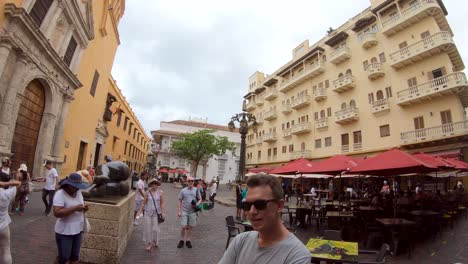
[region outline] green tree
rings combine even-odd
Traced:
[[[195,132],[183,134],[181,136],[181,140],[174,141],[172,145],[172,151],[178,156],[191,161],[192,165],[191,172],[194,177],[196,176],[198,165],[206,161],[214,155],[222,155],[228,150],[235,154],[235,143],[229,141],[227,137],[223,136],[216,136],[212,134],[216,130],[200,130]]]

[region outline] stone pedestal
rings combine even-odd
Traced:
[[[86,214],[91,226],[91,231],[85,234],[82,245],[80,257],[80,262],[85,263],[113,264],[119,262],[125,250],[133,229],[133,218],[135,202],[134,201],[135,191],[131,193],[114,204],[110,203],[102,203],[86,201],[90,209]]]

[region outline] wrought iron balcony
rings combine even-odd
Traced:
[[[330,62],[334,64],[339,64],[347,60],[351,57],[351,52],[350,48],[346,46],[342,46],[335,50],[330,56]]]
[[[361,44],[363,48],[368,49],[378,44],[376,33],[372,32],[368,32],[364,34],[363,33],[361,40]]]
[[[385,73],[383,67],[381,63],[373,63],[369,64],[366,70],[369,79],[374,80],[381,77],[385,76]]]
[[[290,159],[293,160],[300,158],[311,158],[312,156],[312,151],[310,150],[303,150],[301,151],[296,151],[291,153],[291,155]]]
[[[356,87],[355,79],[353,75],[349,74],[347,74],[333,81],[333,87],[334,85],[333,91],[339,93],[341,93]]]
[[[305,123],[295,124],[292,128],[292,134],[299,135],[297,134],[310,133],[312,129],[312,124],[309,122],[303,122]]]
[[[314,99],[317,101],[321,101],[327,98],[326,91],[326,89],[322,87],[318,88],[317,88],[313,91]]]
[[[278,92],[277,92],[276,88],[267,88],[267,90],[265,96],[265,100],[266,100],[270,101],[274,99],[278,96]]]
[[[421,142],[425,141],[442,139],[455,136],[468,135],[468,120],[464,120],[464,121],[453,123],[444,124],[440,126],[433,127],[415,130],[401,133],[401,136],[400,136],[402,144],[409,144]]]
[[[265,112],[263,115],[264,120],[270,121],[276,119],[277,117],[277,113],[276,109],[272,109],[270,110]]]
[[[339,124],[344,124],[353,122],[358,120],[359,119],[359,115],[358,108],[354,107],[348,107],[348,108],[340,110],[336,112],[335,113],[336,118],[335,122]]]
[[[341,152],[344,153],[348,153],[349,151],[349,145],[341,145]]]
[[[291,107],[296,110],[304,107],[310,104],[311,98],[309,95],[305,95],[298,97],[294,99],[291,103]]]
[[[455,92],[459,92],[468,87],[468,82],[465,73],[461,72],[457,72],[437,78],[425,83],[408,88],[397,93],[397,103],[403,106],[421,102],[425,100],[429,100],[435,97]]]
[[[304,82],[321,74],[325,71],[325,68],[323,64],[319,60],[318,62],[305,66],[304,70],[301,72],[296,74],[288,79],[283,79],[280,85],[279,91],[284,93],[290,90]]]
[[[401,13],[386,20],[382,22],[382,31],[386,36],[390,36],[409,27],[422,20],[429,16],[434,17],[439,26],[440,30],[449,30],[449,26],[443,11],[439,5],[437,0],[417,0],[417,2],[409,7],[401,11]]]
[[[390,54],[390,63],[392,67],[396,69],[400,69],[404,67],[412,64],[422,60],[436,55],[442,53],[447,52],[455,67],[455,71],[461,70],[464,68],[462,60],[458,51],[449,32],[440,32],[421,40],[409,46],[403,48],[397,51]]]
[[[263,135],[263,141],[266,142],[275,142],[277,140],[277,136],[276,132],[269,132],[271,133],[267,133]]]
[[[357,142],[359,143],[353,143],[353,151],[357,151],[362,150],[362,142]]]
[[[379,100],[378,100],[371,103],[371,105],[372,109],[371,110],[374,114],[390,110],[390,107],[388,98],[383,99]]]
[[[325,118],[322,118],[315,120],[315,127],[316,129],[327,128],[328,126],[328,117],[323,117]]]

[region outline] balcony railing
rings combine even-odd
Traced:
[[[264,103],[264,96],[257,96],[256,99],[256,105],[259,106],[263,105]]]
[[[353,149],[354,151],[361,150],[362,150],[362,142],[356,142],[358,143],[353,143]]]
[[[335,50],[330,56],[330,62],[334,64],[339,64],[347,60],[351,57],[351,52],[350,48],[346,46],[342,46]]]
[[[263,115],[264,120],[270,121],[276,119],[277,117],[277,113],[276,109],[272,109],[270,110],[265,112]]]
[[[336,120],[335,122],[339,124],[344,124],[356,121],[359,119],[359,115],[358,108],[354,107],[348,107],[348,108],[335,112]]]
[[[341,145],[341,151],[342,153],[346,153],[349,152],[349,145]]]
[[[256,120],[259,125],[263,124],[264,120],[263,115],[256,117]]]
[[[267,156],[267,161],[276,161],[277,157],[278,156]]]
[[[261,136],[259,137],[258,138],[257,136],[256,141],[257,146],[258,144],[262,144],[263,142],[263,140]]]
[[[297,124],[292,127],[292,134],[296,134],[294,135],[305,133],[309,133],[312,129],[312,124],[309,122],[305,122],[303,123]]]
[[[277,140],[277,136],[276,132],[269,132],[271,133],[267,133],[263,135],[263,141],[266,142],[273,142]]]
[[[315,128],[318,129],[324,128],[328,127],[328,117],[323,117],[325,118],[322,118],[315,120]]]
[[[311,98],[309,95],[305,95],[298,97],[294,99],[291,103],[291,107],[296,110],[306,106],[310,104]]]
[[[363,34],[361,39],[361,43],[362,47],[366,49],[370,48],[378,44],[376,33],[372,32],[368,32],[364,34]]]
[[[347,74],[333,81],[333,87],[334,85],[333,91],[339,93],[341,93],[356,87],[355,79],[353,75],[349,74]]]
[[[255,109],[256,105],[254,101],[252,100],[250,100],[246,105],[246,110],[249,111]]]
[[[465,73],[461,72],[457,72],[437,78],[425,83],[408,88],[397,93],[397,99],[399,105],[409,105],[413,103],[418,103],[424,100],[429,100],[434,97],[454,92],[459,92],[464,89],[468,88],[468,84]]]
[[[266,100],[270,101],[274,99],[278,96],[278,92],[277,92],[276,88],[267,88],[266,94],[265,96],[265,100]]]
[[[283,134],[283,137],[288,137],[292,135],[292,128],[287,128],[282,130]]]
[[[377,113],[390,110],[389,102],[388,98],[383,99],[379,100],[378,100],[371,103],[372,109],[372,113],[376,114]]]
[[[282,106],[282,110],[281,110],[283,114],[286,114],[291,113],[292,109],[291,104],[283,104]]]
[[[434,16],[436,21],[441,29],[445,30],[449,28],[448,23],[442,10],[440,6],[438,5],[437,0],[417,0],[419,1],[405,9],[401,11],[401,14],[398,14],[382,22],[382,31],[385,35],[390,36],[400,31],[429,16]]]
[[[455,45],[449,32],[440,32],[428,37],[423,39],[409,46],[403,48],[397,51],[390,54],[390,61],[392,68],[399,69],[411,64],[447,51],[453,49],[456,51]]]
[[[372,63],[370,64],[369,64],[366,70],[369,79],[374,80],[381,77],[385,76],[385,71],[384,73],[383,67],[381,63]]]
[[[326,89],[322,87],[318,88],[317,88],[313,91],[314,97],[314,98],[316,101],[320,101],[326,99],[327,95],[326,94]]]
[[[312,151],[308,150],[304,150],[300,151],[296,151],[291,153],[291,160],[294,160],[300,158],[311,158],[312,156]]]
[[[286,92],[293,88],[309,79],[313,78],[321,74],[325,71],[324,65],[319,61],[315,63],[310,65],[305,66],[304,70],[301,72],[296,74],[288,79],[283,79],[283,80],[280,85],[280,92]]]
[[[403,144],[408,144],[415,143],[423,141],[441,139],[449,137],[464,135],[468,135],[468,120],[459,122],[444,124],[440,126],[415,130],[401,133],[401,140]]]

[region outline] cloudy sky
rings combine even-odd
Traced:
[[[127,0],[125,14],[120,26],[121,42],[113,69],[113,75],[147,132],[158,129],[160,121],[167,121],[192,117],[207,118],[209,123],[226,124],[234,113],[241,112],[242,96],[247,93],[248,77],[257,70],[270,74],[290,60],[292,49],[307,38],[311,45],[323,37],[329,27],[337,28],[359,12],[370,6],[370,0],[330,0],[326,1],[296,0],[285,1],[267,0]],[[448,18],[455,35],[455,39],[466,65],[468,62],[468,31],[464,30],[468,0],[443,0],[449,12]]]

